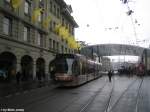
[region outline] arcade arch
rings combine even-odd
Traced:
[[[16,57],[13,53],[9,52],[2,52],[0,55],[0,71],[2,75],[1,76],[1,81],[7,80],[8,81],[12,81],[15,77],[16,71],[16,67],[17,61]]]
[[[21,68],[22,76],[22,80],[25,81],[32,80],[33,78],[33,61],[32,57],[28,56],[29,55],[24,55],[21,59]]]
[[[42,80],[40,79],[43,78],[45,79],[45,60],[42,58],[38,58],[36,61],[36,78],[37,76],[38,80]]]

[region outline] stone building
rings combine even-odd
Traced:
[[[55,56],[58,53],[74,53],[73,49],[69,48],[66,41],[59,37],[54,31],[54,29],[57,23],[61,23],[64,26],[69,29],[69,33],[73,35],[74,35],[74,29],[78,27],[77,23],[76,22],[72,16],[71,17],[72,10],[71,6],[66,4],[63,0],[22,0],[22,1],[19,7],[15,9],[12,6],[12,1],[10,0],[0,0],[0,72],[4,72],[8,75],[7,76],[6,80],[12,82],[15,77],[17,71],[21,71],[22,73],[22,80],[27,81],[29,81],[36,80],[37,76],[36,76],[38,71],[41,71],[42,76],[40,77],[47,79],[48,81],[49,77],[49,66],[51,61]],[[37,21],[33,23],[31,19],[33,12],[35,8],[42,8],[43,10],[39,16]],[[42,22],[47,16],[51,16],[51,20],[47,29],[43,28],[42,23]]]

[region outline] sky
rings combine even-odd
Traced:
[[[85,41],[87,43],[91,45],[92,44],[97,44],[116,43],[138,45],[145,47],[149,47],[148,43],[150,39],[150,21],[149,23],[150,17],[150,12],[149,14],[150,6],[150,1],[148,0],[131,0],[128,4],[128,6],[135,12],[131,14],[133,15],[131,16],[127,16],[126,12],[128,11],[128,7],[119,0],[65,0],[66,4],[71,4],[73,11],[72,15],[75,19],[79,26],[80,27],[75,30],[75,36],[77,40]]]
[[[124,4],[119,0],[65,0],[66,4],[71,4],[73,11],[72,15],[80,27],[75,29],[75,36],[76,40],[83,41],[90,45],[99,44],[105,44],[109,43],[118,44],[125,44],[136,45],[144,47],[149,47],[150,39],[150,24],[149,19],[150,21],[150,12],[149,14],[150,8],[150,0],[130,0],[130,2],[128,2],[128,6]],[[127,13],[128,12],[129,8],[134,11],[131,16],[128,16]],[[133,60],[134,61],[138,59],[138,57],[133,57],[130,59],[129,56],[126,58],[127,62],[129,58],[129,60]],[[118,59],[118,57],[114,57],[114,59]]]

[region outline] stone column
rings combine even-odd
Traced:
[[[19,56],[17,56],[17,63],[16,68],[16,72],[20,71],[21,73],[21,57]]]
[[[49,61],[46,61],[45,66],[45,68],[46,80],[50,80],[49,71]]]
[[[36,80],[36,60],[34,58],[33,63],[33,80]]]

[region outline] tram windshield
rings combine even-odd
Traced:
[[[56,72],[61,73],[67,73],[68,69],[68,65],[66,59],[67,58],[58,58],[55,62]]]
[[[72,56],[68,55],[70,56],[64,55],[59,55],[57,56],[56,57],[55,64],[56,72],[59,73],[63,73],[72,74],[72,70],[70,69],[72,69],[72,65],[73,61],[74,60]]]

